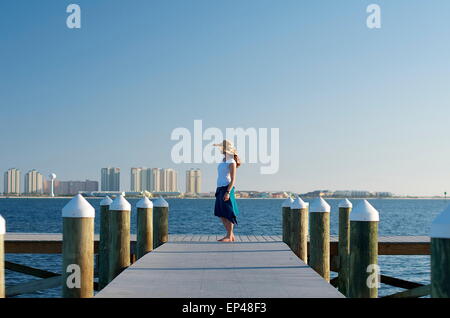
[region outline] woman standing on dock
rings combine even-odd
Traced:
[[[224,156],[223,161],[218,166],[218,170],[217,187],[215,195],[216,199],[215,204],[215,216],[220,217],[227,232],[226,236],[217,241],[226,242],[231,242],[235,241],[233,230],[234,226],[237,222],[236,218],[239,212],[235,198],[235,189],[234,187],[236,174],[236,170],[240,165],[240,161],[236,150],[230,141],[225,140],[220,144],[216,144],[213,146],[218,146]]]

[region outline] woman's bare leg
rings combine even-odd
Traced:
[[[228,233],[227,224],[227,219],[222,217],[221,217],[220,218],[224,226]],[[227,236],[223,237],[224,238],[218,240],[218,241],[222,241],[228,237]]]
[[[228,221],[230,225],[229,226],[229,233],[231,241],[232,242],[233,242],[237,239],[234,238],[234,232],[233,234],[234,227],[234,223],[227,220]]]
[[[234,234],[233,232],[234,224],[227,219],[224,218],[224,223],[227,231],[227,235],[219,241],[224,242],[231,242],[235,240]]]

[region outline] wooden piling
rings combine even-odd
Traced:
[[[94,227],[95,209],[87,202],[85,198],[78,194],[70,200],[68,204],[62,209],[63,227],[63,237],[62,256],[63,260],[62,277],[62,298],[84,298],[93,297],[94,285]]]
[[[311,231],[310,238],[310,256],[309,265],[327,281],[330,282],[330,207],[326,201],[321,198],[317,198],[311,203],[310,210],[310,227]]]
[[[153,202],[153,249],[155,249],[161,245],[168,241],[168,222],[169,206],[168,202],[161,197],[160,197]]]
[[[431,298],[450,298],[450,205],[440,214],[436,217],[432,224],[431,229]]]
[[[339,203],[339,238],[338,247],[339,263],[338,286],[338,290],[344,295],[348,295],[349,273],[349,266],[350,244],[350,215],[352,207],[352,204],[347,198]]]
[[[293,200],[291,196],[290,196],[285,200],[283,201],[282,206],[282,241],[288,245],[289,247],[290,245],[290,215],[291,215],[290,211],[290,207]]]
[[[153,249],[153,205],[151,201],[146,197],[145,197],[139,201],[136,206],[137,208],[137,234],[136,253],[137,259],[142,257]]]
[[[303,262],[307,263],[307,259],[308,229],[308,204],[304,202],[301,198],[297,196],[292,203],[290,208],[291,210],[291,221],[293,225],[292,236],[292,248],[294,252]]]
[[[108,282],[110,282],[125,269],[130,266],[130,222],[131,206],[127,200],[121,194],[114,199],[109,208],[110,213],[109,226],[109,271],[108,273],[109,277]]]
[[[355,298],[377,298],[380,281],[380,273],[377,260],[378,256],[378,233],[379,213],[368,201],[364,200],[353,209],[350,216],[350,263],[348,297]]]
[[[109,269],[109,216],[109,205],[113,202],[107,195],[100,203],[100,237],[98,253],[98,257],[99,287],[100,290],[104,288],[108,284],[109,274],[108,275]]]
[[[4,298],[5,296],[5,278],[4,269],[5,265],[4,258],[4,237],[6,233],[6,227],[4,218],[0,215],[0,298]]]

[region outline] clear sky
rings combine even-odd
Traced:
[[[23,172],[35,168],[46,174],[54,171],[61,180],[99,179],[101,167],[116,166],[122,168],[122,188],[129,189],[129,167],[136,166],[176,168],[180,173],[180,189],[184,190],[184,170],[198,166],[204,171],[203,191],[213,191],[215,186],[215,165],[199,164],[174,164],[169,156],[174,142],[170,140],[171,131],[178,126],[192,130],[194,119],[202,119],[204,127],[280,128],[280,169],[275,175],[260,175],[259,164],[245,164],[238,171],[237,188],[241,190],[286,190],[302,192],[318,189],[355,189],[431,195],[450,191],[450,0],[347,1],[255,0],[103,0],[40,1],[1,0],[0,8],[0,171],[16,166]],[[78,3],[82,10],[82,28],[77,30],[66,28],[66,5]],[[371,2],[381,5],[382,29],[372,30],[366,27],[366,8]]]

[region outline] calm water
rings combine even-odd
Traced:
[[[431,223],[434,217],[444,209],[450,202],[445,200],[391,200],[375,199],[369,201],[380,213],[379,235],[428,235]],[[0,199],[0,214],[6,219],[8,232],[26,232],[61,233],[61,209],[70,199]],[[169,222],[169,230],[171,234],[220,234],[224,232],[221,223],[213,214],[214,201],[210,199],[167,199],[170,205]],[[238,201],[241,214],[238,218],[239,224],[236,228],[236,234],[273,235],[281,235],[281,220],[280,205],[283,200],[267,199],[244,199]],[[379,256],[379,264],[383,274],[421,283],[429,284],[430,267],[429,256]],[[61,272],[61,259],[59,255],[52,255],[8,254],[6,260],[55,272]],[[331,235],[338,235],[338,198],[328,200],[332,208],[331,219]],[[6,285],[12,285],[35,279],[29,276],[16,273],[6,270]],[[22,295],[20,297],[60,297],[60,287],[32,294]],[[380,296],[392,293],[402,289],[393,288],[382,284],[379,292]],[[132,233],[135,233],[136,223],[136,211],[132,210]],[[100,199],[88,200],[98,211]],[[99,219],[97,216],[95,228],[97,234],[99,230]],[[134,207],[137,200],[129,200]],[[360,200],[352,200],[354,205]]]

